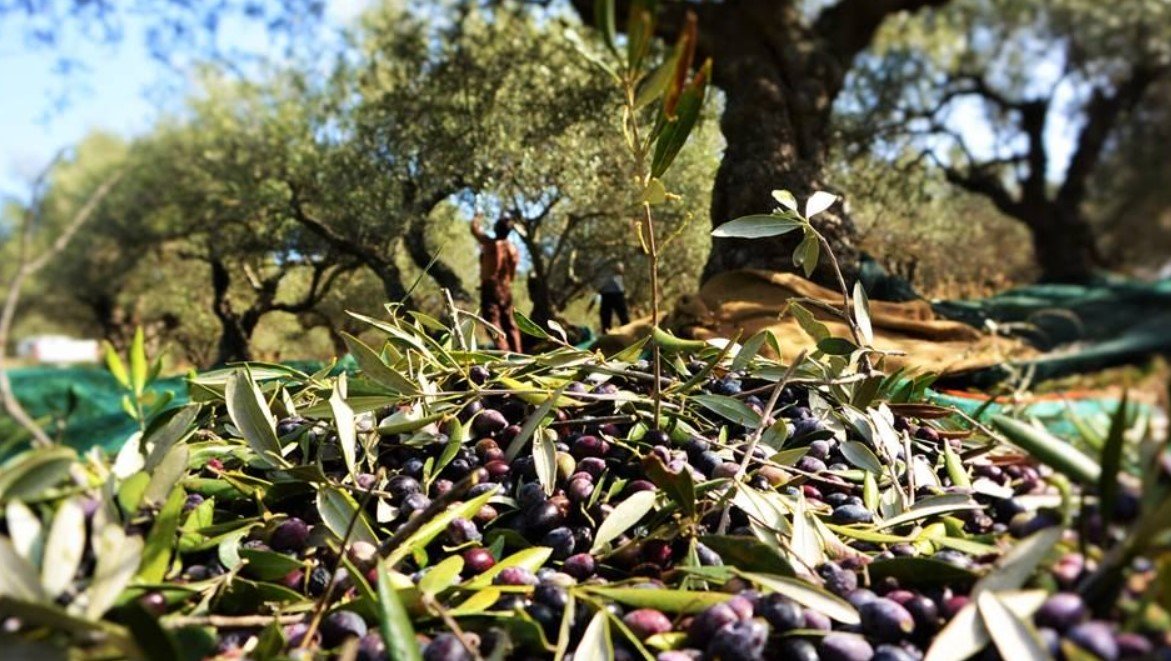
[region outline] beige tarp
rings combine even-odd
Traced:
[[[680,336],[693,339],[731,338],[740,333],[743,340],[762,329],[769,327],[778,338],[788,357],[815,344],[786,309],[790,299],[814,299],[841,309],[842,297],[839,292],[821,287],[793,274],[756,270],[743,270],[719,274],[703,285],[698,295],[681,297],[663,325]],[[972,370],[1031,355],[1032,351],[1016,341],[992,336],[964,324],[937,318],[926,301],[895,303],[871,301],[870,308],[876,348],[901,352],[906,355],[889,357],[885,366],[890,370],[905,366],[926,371],[950,373]],[[651,323],[648,318],[634,321],[599,339],[599,348],[608,353],[628,345],[648,332]],[[837,337],[850,338],[849,328],[841,319],[815,305],[803,305]]]

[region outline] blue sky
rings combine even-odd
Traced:
[[[86,69],[66,76],[56,71],[60,59],[57,51],[27,43],[20,20],[0,22],[0,199],[11,197],[26,198],[30,182],[59,150],[74,144],[90,131],[99,129],[127,136],[145,131],[158,115],[182,96],[174,92],[183,84],[183,73],[167,68],[150,57],[135,23],[127,23],[126,37],[116,44],[95,43],[68,34],[61,48],[85,64]],[[273,50],[263,31],[225,28],[221,42],[250,53],[269,53]],[[371,0],[326,0],[326,16],[329,26],[342,26],[356,17]],[[62,96],[67,100],[64,106],[57,105]]]
[[[88,132],[101,129],[128,137],[146,130],[162,111],[175,108],[182,99],[183,73],[163,66],[148,55],[140,27],[129,21],[124,39],[114,45],[86,40],[69,33],[61,49],[85,63],[85,70],[67,76],[55,71],[60,61],[59,52],[27,43],[20,20],[0,22],[0,198],[27,198],[30,182],[58,150],[76,143]],[[996,147],[975,105],[960,103],[951,122],[967,138],[977,155],[986,155]],[[221,28],[220,48],[261,54],[276,55],[263,30],[228,25]],[[1057,179],[1063,173],[1072,145],[1072,126],[1056,112],[1049,125],[1048,140],[1051,149],[1050,176]],[[349,24],[372,0],[326,0],[326,20],[329,28]],[[68,100],[64,106],[57,105],[62,96]]]

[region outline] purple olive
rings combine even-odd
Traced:
[[[563,570],[571,576],[579,580],[584,580],[592,576],[596,570],[596,563],[592,556],[587,553],[580,553],[571,556],[564,561]]]
[[[430,506],[431,500],[426,496],[421,493],[412,493],[404,498],[400,506],[400,515],[406,518],[410,518],[414,514],[422,512]]]
[[[796,468],[801,471],[814,474],[821,473],[827,470],[825,462],[817,458],[806,455],[801,458],[796,464]]]
[[[820,659],[824,661],[869,661],[874,655],[874,651],[870,644],[863,637],[847,633],[830,633],[822,638],[818,648]]]
[[[279,579],[276,583],[295,591],[301,591],[305,586],[305,572],[301,569],[295,569]]]
[[[606,464],[604,460],[598,457],[586,457],[578,460],[577,465],[577,470],[588,474],[595,480],[601,476],[606,469]]]
[[[309,629],[309,625],[304,622],[298,622],[288,625],[284,629],[284,635],[287,642],[291,647],[296,647],[302,644]],[[315,633],[315,639],[319,635]]]
[[[918,661],[919,658],[902,648],[894,645],[886,644],[877,646],[872,661]]]
[[[655,485],[650,481],[642,479],[637,479],[629,481],[621,494],[626,498],[635,493],[643,491],[652,491],[656,489]]]
[[[845,596],[857,588],[857,575],[852,571],[846,570],[834,563],[830,562],[819,566],[816,571],[825,581],[825,587],[838,596]]]
[[[472,542],[479,542],[482,538],[481,533],[473,522],[464,518],[454,518],[448,525],[446,531],[446,535],[449,542],[453,545],[457,546]]]
[[[884,598],[878,598],[867,603],[863,604],[859,610],[861,617],[863,630],[870,636],[876,639],[887,642],[895,642],[907,637],[914,631],[915,623],[913,616],[902,606],[892,600]]]
[[[694,617],[688,630],[689,638],[692,642],[703,646],[707,645],[718,630],[740,620],[739,614],[725,602],[714,605],[702,611]]]
[[[1082,649],[1096,656],[1104,661],[1113,661],[1119,658],[1119,647],[1115,639],[1113,628],[1108,623],[1100,621],[1087,621],[1073,626],[1065,632],[1066,639],[1075,644]]]
[[[935,602],[926,596],[915,595],[902,604],[914,619],[916,631],[920,633],[933,633],[939,626],[939,611]]]
[[[586,435],[578,437],[573,443],[572,448],[572,453],[575,458],[580,459],[590,457],[601,458],[606,456],[610,450],[610,444],[604,440],[595,436]]]
[[[845,596],[846,600],[857,609],[861,609],[864,605],[874,601],[880,597],[871,590],[864,588],[857,588]]]
[[[739,621],[718,630],[712,639],[708,647],[708,652],[712,657],[729,661],[757,661],[763,658],[763,650],[769,634],[768,627],[758,620],[747,619]]]
[[[530,529],[537,532],[545,531],[558,526],[563,522],[565,517],[560,508],[553,502],[547,501],[531,509],[526,513],[525,522]]]
[[[532,586],[537,585],[539,581],[532,571],[522,567],[507,567],[497,574],[493,581],[495,585],[510,586]]]
[[[672,622],[666,615],[656,609],[645,608],[629,612],[623,618],[624,623],[639,640],[644,640],[654,635],[671,631],[672,627]]]
[[[349,638],[354,637],[361,638],[367,634],[367,626],[363,619],[356,612],[345,610],[339,610],[331,613],[323,619],[320,628],[324,646],[328,648],[336,647]]]
[[[495,409],[485,408],[478,413],[473,421],[472,426],[475,433],[479,436],[494,436],[498,434],[508,427],[510,423],[503,413]]]
[[[553,529],[546,533],[541,541],[541,546],[545,546],[552,549],[552,559],[559,560],[565,559],[572,555],[575,548],[576,542],[572,530],[564,525]]]
[[[806,609],[804,612],[804,628],[819,631],[830,631],[832,628],[832,622],[828,616],[816,610]]]
[[[357,654],[357,661],[387,661],[388,658],[386,646],[380,634],[376,631],[369,631],[366,635],[362,637],[359,643]]]
[[[1086,604],[1080,596],[1074,593],[1057,593],[1048,598],[1033,617],[1038,626],[1053,628],[1061,633],[1087,618],[1089,611]]]
[[[800,638],[786,638],[781,640],[777,647],[777,658],[792,661],[819,661],[819,657],[816,646],[808,640]]]
[[[437,635],[425,647],[422,654],[424,661],[471,661],[473,657],[464,644],[454,633],[445,632]]]
[[[940,441],[941,437],[939,433],[934,429],[925,425],[917,429],[914,434],[917,439],[935,443]]]
[[[386,489],[390,496],[390,503],[397,505],[410,495],[418,494],[422,494],[422,487],[416,478],[406,475],[396,475],[389,480]]]
[[[495,560],[490,551],[481,547],[477,547],[466,550],[463,554],[466,569],[473,574],[479,574],[489,569],[495,565]]]
[[[1119,653],[1120,658],[1126,658],[1145,657],[1151,654],[1154,650],[1154,646],[1150,640],[1139,634],[1131,632],[1119,633],[1115,638]]]
[[[566,488],[566,493],[571,501],[580,503],[588,501],[594,491],[594,486],[591,480],[579,477],[572,480]]]
[[[684,649],[680,650],[670,650],[659,653],[656,657],[656,661],[697,661],[703,657],[703,653],[699,650],[693,649]]]
[[[832,514],[831,519],[833,523],[841,525],[860,523],[867,523],[873,520],[873,515],[865,506],[848,503],[835,508]]]
[[[162,593],[155,591],[151,591],[141,596],[138,601],[143,609],[157,617],[163,615],[167,609],[167,604],[166,599]]]
[[[765,618],[776,631],[782,633],[794,629],[802,628],[804,624],[804,614],[800,606],[791,600],[779,594],[772,594],[761,599],[756,607],[756,611]]]
[[[481,365],[474,365],[469,368],[468,375],[470,380],[477,385],[482,385],[491,378],[491,374],[488,369]]]
[[[569,594],[566,588],[551,582],[543,582],[534,589],[533,596],[534,601],[541,603],[551,608],[559,611],[564,609],[568,604],[569,598]]]

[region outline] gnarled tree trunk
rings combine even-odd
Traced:
[[[787,188],[801,200],[816,190],[833,189],[825,179],[832,108],[856,56],[869,46],[881,24],[892,14],[946,4],[947,0],[838,0],[810,20],[799,2],[791,0],[730,0],[721,4],[674,0],[660,3],[658,35],[674,40],[688,10],[699,15],[700,56],[714,58],[713,83],[725,93],[726,109],[720,124],[728,144],[713,189],[712,222],[714,227],[744,215],[767,213],[774,207],[770,191]],[[792,251],[799,237],[787,236],[772,239],[750,241],[714,239],[703,279],[728,270],[750,267],[793,272]],[[856,271],[859,254],[854,244],[856,229],[841,204],[816,218],[814,224],[824,234],[850,279]],[[593,0],[572,0],[585,20],[593,21]],[[829,285],[833,276],[823,264],[813,278]],[[628,2],[618,2],[618,16],[626,16]]]
[[[776,206],[771,194],[772,190],[788,189],[800,200],[829,187],[823,176],[829,148],[829,127],[832,102],[841,86],[841,68],[823,52],[799,48],[799,44],[816,42],[815,37],[802,27],[783,2],[742,2],[744,16],[722,15],[718,21],[700,28],[713,31],[714,79],[725,92],[726,105],[720,126],[728,144],[716,178],[711,211],[713,227],[745,215],[766,213]],[[770,239],[714,239],[702,279],[730,270],[748,268],[793,271],[791,255],[801,237],[794,233]],[[843,266],[853,273],[858,259],[853,223],[839,205],[815,219]],[[823,263],[814,274],[814,280],[829,284],[834,276]]]
[[[1077,207],[1065,208],[1055,204],[1043,209],[1035,216],[1026,221],[1031,231],[1036,264],[1041,268],[1041,282],[1081,283],[1091,278],[1095,270],[1102,266],[1103,261],[1099,252],[1092,227]]]
[[[255,322],[251,323],[249,328],[245,328],[243,317],[234,310],[229,295],[231,276],[227,267],[220,259],[210,258],[208,262],[211,270],[213,289],[213,311],[221,326],[221,332],[217,344],[215,364],[251,360],[250,339],[252,332],[255,328]]]

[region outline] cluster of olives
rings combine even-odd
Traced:
[[[476,511],[450,521],[441,534],[396,567],[417,583],[442,559],[459,555],[463,581],[493,570],[492,584],[505,587],[489,611],[516,613],[539,628],[547,641],[558,641],[567,622],[571,652],[582,637],[596,606],[571,599],[573,590],[601,586],[678,589],[681,565],[693,554],[704,567],[731,564],[697,537],[714,534],[753,538],[753,525],[745,511],[706,503],[694,521],[665,535],[636,525],[594,552],[599,527],[622,501],[639,492],[660,489],[646,462],[657,462],[670,475],[688,474],[695,485],[722,478],[739,478],[754,489],[798,496],[829,523],[844,526],[864,525],[876,520],[859,482],[845,477],[854,470],[840,432],[817,412],[805,387],[787,386],[769,415],[786,421],[785,449],[803,448],[804,454],[787,466],[770,460],[777,450],[753,439],[751,430],[725,423],[726,430],[704,429],[685,439],[642,425],[610,401],[586,398],[569,413],[555,409],[547,434],[554,447],[554,475],[542,481],[529,449],[512,447],[536,407],[513,394],[469,394],[454,417],[471,433],[459,447],[451,448],[451,427],[431,425],[420,433],[386,435],[377,444],[376,472],[349,475],[328,424],[294,416],[277,422],[280,438],[308,440],[326,475],[347,487],[385,534],[399,533],[439,507],[491,492],[497,496]],[[728,598],[691,615],[606,602],[604,606],[625,631],[612,633],[617,659],[641,658],[627,634],[652,649],[672,648],[658,653],[659,661],[792,659],[814,661],[917,661],[949,620],[971,602],[970,585],[935,586],[889,577],[871,581],[868,564],[923,554],[968,570],[989,567],[996,559],[908,543],[882,544],[850,539],[852,552],[810,569],[809,579],[851,604],[860,614],[859,624],[844,624],[778,593],[762,593],[742,578],[705,579]],[[340,559],[325,541],[329,534],[311,492],[265,503],[270,513],[240,541],[239,548],[295,558],[298,567],[269,581],[315,602],[330,598],[325,616],[313,627],[310,615],[282,627],[286,649],[333,650],[356,639],[359,660],[388,659],[387,647],[370,612],[352,606],[363,582],[374,587],[379,579],[379,548],[368,541],[350,541]],[[991,545],[1004,536],[1021,538],[1063,521],[1056,511],[1026,509],[1017,497],[1053,492],[1044,470],[1028,463],[997,463],[979,457],[967,464],[972,479],[996,488],[977,489],[953,484],[943,470],[936,485],[918,487],[916,497],[964,492],[982,507],[950,513],[968,534]],[[1098,618],[1075,591],[1093,563],[1080,553],[1068,552],[1044,574],[1054,593],[1034,615],[1035,630],[1056,659],[1067,644],[1105,661],[1166,653],[1166,637],[1136,634]],[[415,623],[421,652],[426,661],[463,661],[479,657],[540,654],[536,649],[514,649],[502,627],[469,622],[457,633],[438,617]],[[896,415],[894,428],[907,434],[909,450],[933,463],[946,449],[961,452],[960,442],[932,424]],[[703,382],[704,392],[733,398],[762,415],[770,383],[726,371]],[[647,366],[635,364],[630,375],[596,379],[587,374],[563,388],[566,394],[613,395],[621,390],[648,392]],[[182,553],[177,582],[201,582],[227,573],[218,548]],[[220,629],[217,653],[225,657],[242,657],[261,630],[250,624]],[[549,548],[549,560],[539,569],[497,566],[504,556],[528,546]],[[257,515],[253,499],[216,503],[217,521]],[[148,592],[138,602],[158,616],[182,607],[171,593]],[[455,376],[445,389],[475,391],[495,376],[481,365],[467,371],[470,384]],[[1137,516],[1138,500],[1124,490],[1110,519],[1125,522]],[[1081,534],[1094,544],[1103,540],[1102,517],[1090,506]],[[247,468],[227,458],[210,460],[202,469],[205,478]],[[358,421],[360,430],[370,433],[391,410]],[[192,492],[183,509],[188,513],[205,504],[205,496]],[[1153,566],[1131,567],[1133,574],[1153,580]],[[246,565],[240,575],[259,581]]]

